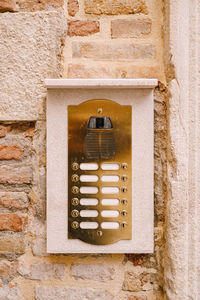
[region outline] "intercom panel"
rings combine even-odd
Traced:
[[[46,79],[47,91],[47,253],[152,253],[154,245],[153,240],[154,225],[153,192],[154,167],[153,162],[153,141],[154,117],[153,92],[158,80],[152,79]]]
[[[68,235],[69,239],[79,239],[87,243],[98,245],[107,245],[125,239],[131,239],[132,235],[132,164],[132,107],[129,105],[121,105],[113,101],[107,100],[90,100],[77,105],[69,105],[68,108]]]

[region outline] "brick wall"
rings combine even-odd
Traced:
[[[112,1],[106,0],[100,1],[92,0],[84,1],[68,1],[68,36],[66,46],[64,51],[65,63],[65,67],[64,76],[74,78],[136,78],[140,77],[153,78],[157,78],[163,82],[165,81],[163,69],[162,28],[163,17],[162,12],[162,1]]]
[[[167,99],[167,93],[165,87],[165,75],[164,71],[162,30],[163,22],[163,9],[161,0],[131,0],[127,1],[89,0],[70,0],[66,1],[58,0],[0,0],[0,11],[5,20],[0,26],[6,33],[6,17],[11,20],[17,16],[15,26],[8,30],[11,38],[16,36],[15,32],[19,26],[23,26],[25,20],[30,23],[30,11],[33,19],[38,17],[36,24],[44,18],[53,18],[51,11],[56,11],[58,16],[64,13],[68,23],[68,29],[55,45],[59,45],[59,52],[53,48],[49,55],[56,59],[58,71],[51,66],[50,60],[45,61],[47,72],[40,68],[43,57],[38,50],[34,52],[32,48],[41,49],[46,43],[44,33],[40,39],[41,29],[36,28],[38,39],[30,40],[33,60],[29,59],[30,68],[26,68],[20,59],[12,56],[13,51],[6,50],[8,59],[4,73],[8,73],[17,60],[17,67],[11,72],[12,76],[7,76],[4,85],[9,100],[0,111],[0,143],[0,299],[19,300],[71,300],[75,299],[100,300],[163,300],[163,276],[162,272],[164,216],[166,191]],[[46,242],[45,213],[45,169],[46,165],[45,152],[45,116],[43,112],[45,105],[45,94],[41,86],[41,78],[48,77],[58,77],[60,73],[62,77],[75,78],[135,78],[139,77],[158,78],[160,83],[155,92],[155,255],[47,255],[45,249]],[[23,92],[17,84],[16,95],[19,89],[25,104],[38,99],[38,117],[35,117],[35,107],[30,106],[30,116],[34,108],[33,121],[26,121],[26,116],[20,121],[20,112],[11,122],[7,116],[10,105],[18,111],[23,110],[23,104],[16,104],[14,96],[10,97],[9,86],[17,79],[23,77]],[[40,78],[33,83],[41,87],[29,95],[30,85],[26,87],[26,83],[33,78]],[[23,41],[19,39],[13,43],[16,49],[16,43],[23,46],[29,34],[25,32],[23,36]],[[4,100],[0,96],[0,102]],[[46,32],[51,34],[50,30]]]

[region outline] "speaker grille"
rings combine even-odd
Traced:
[[[114,136],[113,132],[98,132],[100,133],[92,132],[88,132],[86,135],[84,142],[84,150],[86,158],[95,160],[102,159],[110,159],[114,157],[116,152],[116,149]]]
[[[99,137],[98,133],[92,132],[88,132],[86,135],[84,143],[84,150],[86,158],[89,159],[98,160],[99,158]]]
[[[101,159],[110,159],[114,157],[116,152],[116,149],[114,136],[113,132],[103,132],[101,136]]]

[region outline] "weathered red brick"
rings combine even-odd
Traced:
[[[16,11],[16,1],[14,0],[0,0],[0,12],[12,12]]]
[[[144,262],[145,258],[145,255],[141,254],[127,254],[128,260],[132,262],[134,266],[142,266]]]
[[[103,264],[84,264],[74,263],[76,264],[72,264],[70,270],[71,276],[75,278],[76,279],[80,278],[83,279],[87,279],[97,281],[104,281],[113,280],[115,277],[115,268],[112,266],[106,266]]]
[[[10,284],[6,285],[7,284],[0,286],[0,294],[1,298],[0,298],[1,300],[5,300],[12,299],[17,300],[21,299],[20,300],[24,298],[22,295],[22,293],[20,289],[17,285],[13,283],[9,283]]]
[[[68,0],[68,14],[71,16],[75,16],[76,14],[79,10],[79,5],[78,0]]]
[[[151,31],[151,20],[149,19],[143,19],[125,20],[119,19],[117,20],[113,20],[111,23],[111,34],[112,38],[128,38],[141,36],[148,35]]]
[[[24,150],[23,149],[22,147],[17,145],[11,144],[4,145],[0,144],[0,160],[9,160],[13,159],[16,160],[20,159],[23,155]]]
[[[125,274],[124,280],[122,288],[122,290],[127,291],[138,292],[142,290],[142,283],[140,278],[137,273],[126,271]]]
[[[148,14],[148,10],[146,5],[144,1],[138,0],[86,0],[84,1],[85,5],[85,13],[90,14],[94,14],[98,15],[103,14],[111,15],[124,14],[132,14],[141,13]]]
[[[4,213],[0,214],[0,231],[8,231],[19,232],[23,231],[24,228],[27,223],[27,217],[21,216],[15,213],[9,214]]]
[[[99,32],[100,30],[99,22],[97,21],[86,21],[74,20],[76,21],[72,21],[68,22],[68,35],[71,36],[85,36]]]
[[[130,64],[124,63],[115,63],[113,64],[100,64],[96,65],[86,64],[69,64],[68,69],[68,77],[71,78],[155,78],[159,78],[160,74],[160,70],[158,65],[142,65],[142,66],[134,64],[128,63]]]
[[[16,255],[16,254],[19,255],[24,253],[25,251],[25,246],[24,239],[18,238],[20,237],[14,237],[11,233],[10,235],[6,235],[6,237],[2,236],[0,238],[0,254],[8,254],[9,256],[13,254]]]
[[[36,132],[36,131],[34,127],[29,127],[31,128],[28,128],[24,134],[24,137],[32,137],[30,138],[34,137],[34,136]]]
[[[139,274],[133,270],[134,271],[126,271],[125,273],[124,280],[122,288],[122,290],[126,291],[137,292],[149,290],[153,290],[153,285],[152,283],[156,281],[156,276],[155,272],[151,269],[145,269],[147,270],[143,270],[142,273]]]
[[[28,207],[29,205],[28,197],[27,197],[26,193],[22,192],[0,192],[0,206],[1,206],[5,208],[12,209],[20,209],[20,210]]]
[[[63,0],[28,0],[20,0],[19,2],[19,6],[21,10],[26,11],[39,11],[47,9],[52,7],[53,8],[59,8],[63,6]]]
[[[127,296],[127,300],[147,300],[147,296],[145,295],[140,295],[136,296],[134,295],[130,295],[132,296]]]
[[[131,61],[141,59],[155,59],[155,47],[151,44],[147,43],[143,44],[130,42],[132,43],[117,42],[119,43],[113,42],[73,42],[72,47],[73,54],[73,58],[86,58],[100,60],[120,60]]]
[[[61,263],[49,263],[37,262],[39,263],[34,263],[30,265],[29,266],[22,263],[19,264],[18,272],[23,276],[26,278],[37,280],[47,280],[56,279],[63,280],[65,276],[67,269],[65,264]]]
[[[17,184],[30,183],[31,181],[31,169],[29,166],[21,167],[15,167],[3,165],[4,166],[0,166],[0,183],[5,183],[14,184],[19,183]]]
[[[2,260],[1,262],[0,260],[0,282],[7,283],[13,279],[13,278],[17,273],[18,262],[16,261],[11,262],[6,260]]]
[[[7,128],[4,126],[0,126],[0,137],[5,137],[7,133]]]

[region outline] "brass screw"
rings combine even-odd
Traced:
[[[127,205],[128,203],[127,199],[122,199],[121,202],[123,205]]]
[[[74,229],[78,229],[79,227],[79,223],[77,221],[73,221],[75,222],[72,222],[71,227]]]
[[[122,169],[126,170],[128,167],[127,163],[122,163],[121,168],[122,166]]]
[[[77,206],[79,203],[79,199],[77,198],[73,198],[72,201],[72,205]]]
[[[72,193],[74,194],[78,194],[79,192],[79,188],[77,186],[73,186],[72,189]]]
[[[103,234],[102,231],[97,231],[97,234],[100,238]]]
[[[101,109],[103,108],[98,108],[98,114],[101,114],[103,110]]]
[[[73,174],[72,177],[72,181],[74,182],[78,182],[79,180],[79,176],[77,174]]]
[[[124,222],[121,224],[122,228],[125,228],[129,225],[125,222]]]
[[[122,187],[121,191],[124,193],[128,191],[129,190],[125,187]]]
[[[124,210],[121,212],[122,216],[126,216],[127,215],[127,211],[125,210]]]
[[[75,162],[73,163],[72,164],[72,169],[75,171],[79,169],[79,164]]]
[[[122,181],[125,181],[123,182],[127,181],[128,177],[125,175],[124,175],[121,177]]]
[[[78,217],[79,215],[79,211],[77,210],[72,210],[71,214],[73,218],[74,217]]]

